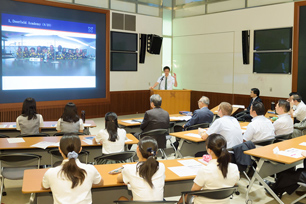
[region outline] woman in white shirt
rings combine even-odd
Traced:
[[[60,119],[58,120],[56,129],[58,133],[59,132],[83,132],[84,128],[83,121],[78,115],[77,112],[77,108],[75,104],[71,102],[70,102],[68,103],[67,103],[64,109],[64,112]]]
[[[29,98],[31,97],[24,99],[22,110],[22,114],[16,118],[16,129],[21,131],[21,134],[28,134],[26,135],[33,134],[39,134],[41,131],[41,127],[43,127],[43,119],[42,115],[36,113],[36,102],[34,98]]]
[[[81,204],[91,204],[92,202],[91,189],[93,184],[103,185],[103,180],[101,176],[97,170],[93,165],[85,164],[81,163],[78,159],[78,153],[82,150],[80,138],[76,135],[72,135],[70,136],[63,136],[60,141],[59,150],[64,160],[61,165],[54,168],[48,169],[43,178],[42,185],[43,189],[51,189],[53,197],[54,204],[64,204],[68,203]]]
[[[118,182],[124,182],[132,192],[134,201],[163,201],[164,188],[165,180],[165,167],[163,163],[159,163],[156,159],[156,152],[158,148],[156,140],[153,137],[146,136],[141,138],[138,144],[136,151],[139,161],[137,164],[124,165],[124,169],[122,169],[122,173],[117,176]],[[119,200],[126,200],[128,199],[122,196]]]
[[[202,167],[198,172],[194,181],[191,191],[194,191],[208,189],[217,189],[235,186],[239,179],[239,172],[238,168],[236,164],[230,163],[231,157],[227,150],[227,142],[223,136],[219,134],[211,134],[206,141],[206,146],[207,152],[211,155],[212,159],[207,166]],[[195,204],[199,204],[203,203],[208,204],[213,203],[224,204],[229,203],[229,198],[221,200],[215,200],[198,196],[200,197],[195,197],[194,202]],[[181,199],[179,203],[182,203],[182,197]]]
[[[112,112],[108,112],[105,116],[105,129],[100,130],[95,139],[97,143],[102,143],[102,153],[105,154],[109,154],[113,153],[122,152],[124,151],[124,148],[126,136],[126,131],[123,129],[119,128],[116,113]]]

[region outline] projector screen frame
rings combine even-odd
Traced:
[[[90,12],[101,13],[105,14],[106,18],[106,28],[105,26],[106,31],[105,35],[106,39],[105,46],[106,44],[105,55],[106,53],[105,75],[106,76],[105,89],[106,97],[104,98],[79,99],[75,99],[51,101],[37,101],[37,106],[46,108],[48,107],[65,105],[67,103],[73,101],[76,105],[80,104],[87,105],[92,105],[102,103],[110,103],[110,87],[109,83],[110,77],[110,11],[108,10],[91,7],[87,6],[71,4],[59,2],[55,2],[44,0],[15,0],[13,1],[47,6],[63,8]],[[21,103],[4,103],[0,105],[1,109],[10,108],[21,108]]]

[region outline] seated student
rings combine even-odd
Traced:
[[[42,185],[43,189],[51,189],[53,198],[55,204],[78,203],[91,204],[92,202],[91,189],[93,184],[103,185],[103,180],[101,176],[97,170],[93,165],[85,164],[81,163],[78,159],[78,153],[82,150],[80,138],[76,134],[71,136],[63,136],[60,141],[59,151],[64,159],[61,165],[47,170],[43,178]]]
[[[158,150],[158,146],[156,141],[153,137],[146,136],[141,138],[138,144],[136,151],[139,161],[137,164],[132,164],[124,165],[124,169],[123,169],[121,174],[119,174],[117,178],[118,182],[124,182],[132,192],[134,202],[135,201],[163,201],[164,188],[165,182],[165,167],[163,163],[159,163],[156,159],[156,151]],[[126,200],[128,198],[122,197],[118,200]]]
[[[64,109],[64,112],[60,119],[58,120],[56,129],[58,133],[59,132],[83,132],[84,127],[83,122],[84,121],[80,118],[79,117],[77,113],[77,108],[75,104],[71,102],[70,102],[68,103],[67,103]]]
[[[191,191],[203,190],[208,189],[217,189],[229,187],[233,187],[239,180],[239,172],[238,168],[236,164],[230,163],[231,156],[227,150],[227,143],[225,139],[222,135],[218,134],[211,134],[206,141],[206,148],[208,153],[212,156],[212,160],[208,164],[208,165],[201,168],[198,172],[194,181]],[[219,201],[199,196],[194,198],[194,204],[211,203],[230,203],[230,197],[223,200],[217,200]],[[182,197],[179,202],[182,203]]]
[[[108,112],[105,116],[105,129],[100,130],[96,137],[95,138],[96,142],[104,144],[102,146],[102,153],[105,154],[109,154],[119,152],[123,152],[124,150],[125,141],[126,137],[126,131],[123,129],[119,128],[116,113],[112,112]]]
[[[260,93],[259,89],[255,88],[252,88],[251,90],[250,97],[252,98],[248,107],[248,108],[241,112],[235,115],[235,118],[236,116],[237,120],[242,121],[251,121],[252,117],[251,118],[250,111],[251,105],[255,102],[262,102],[262,101],[259,96],[260,94]]]
[[[278,118],[273,124],[275,131],[275,135],[279,135],[290,134],[293,132],[293,121],[289,113],[290,109],[290,103],[287,101],[283,100],[279,100],[275,108],[277,115],[278,113]]]
[[[41,129],[42,126],[43,128],[43,119],[42,115],[36,113],[36,102],[34,98],[29,98],[31,97],[24,99],[22,110],[22,114],[16,118],[16,129],[21,131],[21,134],[36,134],[40,133]]]
[[[296,94],[292,96],[292,100],[290,102],[291,109],[290,111],[291,117],[297,118],[295,119],[298,120],[294,122],[297,123],[303,120],[306,116],[306,105],[302,102],[302,98],[301,96]],[[296,108],[294,111],[293,108],[295,105],[296,107]]]
[[[301,122],[297,123],[294,124],[294,128],[292,136],[292,138],[298,137],[304,135],[305,135],[305,131],[304,131],[306,128],[306,118],[304,118]]]
[[[239,123],[236,118],[230,116],[232,112],[232,105],[227,102],[223,102],[219,104],[218,115],[221,117],[218,119],[216,119],[207,131],[202,131],[204,130],[200,128],[201,135],[202,139],[206,140],[211,134],[220,134],[224,136],[227,142],[227,147],[230,148],[243,142],[242,137],[242,131]],[[195,155],[198,156],[202,156],[200,155]]]
[[[263,103],[259,102],[254,102],[251,107],[250,112],[251,116],[253,117],[252,122],[248,125],[243,137],[244,141],[249,141],[251,140],[253,142],[262,140],[271,139],[275,137],[274,128],[272,122],[264,116],[265,112],[265,109]]]
[[[297,92],[293,92],[289,93],[289,98],[286,100],[290,103],[292,101],[293,97],[293,95],[301,95]],[[293,110],[296,110],[296,106],[294,104],[292,107]],[[301,104],[304,105],[306,104],[301,100]]]

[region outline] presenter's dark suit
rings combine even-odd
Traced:
[[[214,114],[206,107],[203,107],[203,108],[195,110],[191,119],[185,124],[184,128],[198,124],[205,123],[211,123],[213,119]]]
[[[152,130],[159,129],[168,129],[169,127],[170,118],[169,117],[169,113],[161,108],[155,108],[145,112],[144,118],[140,126],[142,133]],[[157,135],[154,137],[157,141],[159,149],[160,148],[165,148],[166,146],[166,134],[162,135]]]
[[[262,102],[262,100],[258,97],[257,96],[253,102],[253,98],[252,98],[248,107],[247,110],[237,113],[235,116],[238,121],[245,121],[250,122],[252,120],[252,116],[250,114],[250,109],[253,103],[256,102]]]

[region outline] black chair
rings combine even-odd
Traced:
[[[16,136],[19,137],[49,137],[50,135],[46,133],[39,133],[37,134],[23,134]]]
[[[109,154],[105,154],[94,158],[95,164],[106,164],[110,162],[113,163],[124,163],[128,162],[129,159],[131,163],[132,161],[133,163],[133,158],[136,154],[136,152],[132,151],[126,151],[124,152],[115,153]]]
[[[153,138],[157,141],[158,145],[158,150],[161,152],[163,160],[165,157],[167,160],[166,152],[165,154],[164,148],[166,148],[166,136],[168,132],[168,129],[155,129],[150,131],[144,132],[139,135],[140,137],[141,138],[145,136],[149,136]]]
[[[275,139],[276,138],[271,138],[273,139],[269,139],[257,141],[253,142],[255,146],[256,145],[260,146],[264,146],[268,145],[273,144],[273,143]]]
[[[54,167],[59,166],[62,162],[63,158],[61,154],[58,149],[59,148],[56,148],[48,150],[48,152],[51,156],[51,166]],[[83,150],[79,153],[79,157],[80,161],[81,161],[87,164],[88,163],[88,159],[89,153],[88,151]],[[85,156],[85,161],[82,161],[80,158],[80,156]],[[56,157],[58,161],[55,162],[53,161]]]
[[[156,203],[163,204],[175,204],[178,202],[176,201],[112,201],[116,204],[158,204]]]
[[[79,132],[58,132],[56,133],[52,136],[57,136],[72,135],[85,135],[85,133]]]
[[[0,134],[0,138],[10,138],[10,137],[6,135]]]
[[[198,124],[190,126],[184,129],[187,130],[192,130],[200,128],[209,128],[210,124],[211,123],[200,123],[202,124]]]
[[[170,143],[170,144],[174,150],[174,154],[176,155],[177,154],[177,150],[174,144],[171,139],[172,139],[172,136],[171,135],[167,135],[166,137],[166,141],[169,141]],[[172,132],[172,130],[175,124],[175,122],[171,122],[169,123],[168,134],[171,132]]]
[[[40,155],[32,154],[19,153],[15,153],[13,154],[0,154],[1,184],[0,202],[1,204],[2,195],[5,196],[7,192],[4,192],[4,179],[16,180],[20,180],[23,179],[24,171],[24,170],[31,169],[39,169],[41,157]],[[35,166],[33,163],[31,162],[35,162]],[[32,194],[31,197],[32,198],[34,194]]]
[[[274,143],[277,143],[282,141],[287,140],[292,138],[292,133],[288,134],[279,135],[275,136],[275,140]]]
[[[208,189],[196,191],[188,191],[182,192],[183,203],[185,203],[185,195],[192,195],[206,197],[206,198],[218,200],[227,198],[233,195],[233,193],[235,193],[237,189],[237,186],[233,186],[235,187],[224,188],[216,189]]]

